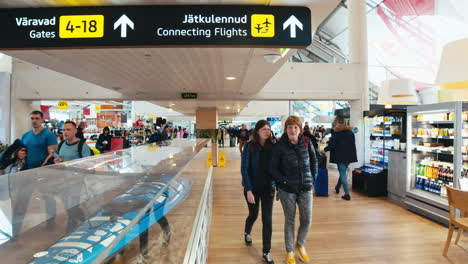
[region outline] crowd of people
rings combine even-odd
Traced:
[[[270,123],[265,120],[258,121],[250,135],[243,124],[242,128],[247,133],[240,140],[240,147],[242,158],[241,165],[242,185],[244,189],[244,195],[248,208],[248,216],[245,221],[244,240],[247,247],[252,245],[251,230],[258,216],[260,206],[262,211],[262,222],[263,258],[266,263],[270,264],[274,263],[271,253],[272,219],[273,205],[275,198],[281,202],[285,219],[284,234],[286,252],[285,263],[290,264],[296,264],[296,252],[299,259],[304,262],[308,262],[310,258],[305,247],[306,239],[312,223],[312,206],[314,182],[318,173],[318,159],[323,156],[319,154],[317,140],[307,122],[303,128],[301,118],[291,115],[285,122],[283,135],[278,139],[272,136]],[[330,162],[337,164],[340,176],[335,188],[337,194],[342,186],[345,193],[341,199],[350,200],[346,171],[349,164],[357,161],[354,133],[345,123],[344,117],[336,117],[335,126],[325,151],[330,151]],[[299,226],[296,237],[295,231],[296,213],[296,206],[299,211]]]
[[[263,258],[267,264],[275,263],[271,256],[272,214],[275,198],[281,202],[285,219],[284,232],[287,264],[296,264],[296,254],[304,263],[310,259],[305,247],[306,239],[311,226],[312,216],[313,186],[318,173],[318,160],[324,156],[319,153],[317,136],[323,138],[326,129],[318,127],[312,130],[307,122],[303,126],[300,118],[292,115],[285,121],[283,134],[278,138],[272,132],[270,122],[260,119],[250,131],[245,124],[239,127],[221,128],[217,130],[217,138],[219,146],[224,146],[224,137],[229,134],[231,148],[238,145],[241,153],[241,169],[243,192],[248,208],[248,216],[245,221],[244,240],[246,245],[252,245],[252,229],[261,208],[262,216]],[[60,127],[63,140],[59,143],[55,134],[43,126],[43,113],[38,110],[30,113],[31,129],[25,133],[3,152],[0,158],[0,168],[7,173],[11,173],[86,157],[93,155],[93,150],[87,145],[83,133],[85,126],[77,125],[72,121],[65,121]],[[351,200],[348,186],[346,172],[349,164],[357,161],[354,133],[342,117],[337,117],[327,146],[324,150],[330,152],[330,162],[338,165],[339,177],[335,190],[338,195],[342,187],[344,192],[342,199]],[[188,138],[188,131],[184,128],[165,124],[154,126],[148,139],[149,143],[165,141],[174,138]],[[97,139],[96,148],[103,152],[109,151],[112,138],[110,130],[107,126]],[[299,227],[296,235],[295,230],[296,206],[299,212]]]
[[[29,169],[32,169],[48,165],[72,160],[90,156],[95,154],[95,151],[87,145],[84,133],[86,127],[86,123],[81,121],[79,125],[72,121],[67,121],[59,122],[54,126],[52,130],[44,126],[45,121],[42,111],[32,111],[30,115],[31,129],[23,134],[20,139],[15,140],[0,156],[0,170],[8,174]],[[186,128],[178,127],[174,127],[169,124],[165,124],[161,127],[155,126],[148,131],[145,143],[161,142],[162,141],[177,138],[187,138],[189,135]],[[103,153],[111,151],[112,139],[114,138],[109,127],[105,127],[102,132],[97,138],[95,145],[96,153]],[[127,130],[122,137],[124,141],[123,148],[128,148],[130,145]]]

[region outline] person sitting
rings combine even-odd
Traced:
[[[103,133],[99,135],[99,137],[96,143],[96,148],[102,153],[107,152],[111,150],[111,144],[112,134],[111,136],[109,127],[105,127],[103,130]]]

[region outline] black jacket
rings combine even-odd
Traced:
[[[239,139],[240,140],[247,140],[245,141],[249,140],[250,134],[249,135],[249,130],[245,129],[240,129],[238,132],[237,136]]]
[[[83,130],[80,126],[79,128],[78,126],[76,136],[78,139],[84,139],[84,135]]]
[[[330,162],[336,164],[341,163],[350,164],[348,163],[358,162],[357,158],[354,133],[351,131],[351,127],[347,126],[337,126],[334,130],[326,148],[325,147],[325,151],[330,151]]]
[[[260,163],[260,157],[262,149],[258,146],[254,146],[252,142],[248,141],[244,147],[241,157],[242,159],[241,164],[242,184],[245,191],[266,191],[264,190],[255,190],[255,178],[259,177],[258,172],[259,167]],[[270,182],[269,185],[272,187],[267,190],[274,195],[275,190],[275,186],[274,182],[271,177],[271,172],[262,176],[266,176],[265,181]],[[271,155],[272,145],[267,145],[265,151],[266,151],[265,155],[269,156],[269,160],[271,161]]]
[[[286,192],[295,193],[303,191],[310,191],[313,186],[314,180],[317,174],[318,167],[316,155],[311,142],[308,138],[308,150],[302,136],[299,137],[299,142],[295,145],[289,142],[287,134],[284,134],[278,142],[273,147],[271,173],[278,187]]]
[[[111,143],[112,135],[108,134],[107,135],[101,134],[100,134],[98,139],[96,143],[96,148],[100,151],[110,151],[111,147]],[[104,146],[103,141],[107,141],[107,144],[105,145]]]

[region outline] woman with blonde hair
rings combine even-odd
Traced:
[[[284,133],[279,141],[273,146],[271,166],[271,172],[278,188],[278,195],[283,208],[285,219],[284,231],[286,251],[286,264],[295,264],[295,248],[298,252],[298,257],[304,262],[308,262],[310,258],[305,248],[305,243],[312,221],[312,189],[318,166],[315,152],[311,140],[302,135],[302,123],[299,117],[295,116],[291,116],[286,119]],[[298,230],[297,241],[295,239],[295,227],[296,205],[298,204],[300,225]]]

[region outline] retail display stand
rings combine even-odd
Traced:
[[[460,181],[465,181],[468,177],[468,102],[449,102],[437,104],[408,107],[407,118],[408,147],[407,152],[407,180],[405,204],[407,208],[442,223],[448,224],[449,214],[447,196],[445,186],[460,188]]]
[[[364,128],[365,138],[365,162],[362,167],[354,170],[352,174],[352,186],[353,190],[365,193],[369,196],[387,196],[387,184],[389,157],[389,150],[400,150],[400,142],[405,142],[406,138],[405,127],[406,111],[401,109],[377,109],[364,112],[365,130]]]

